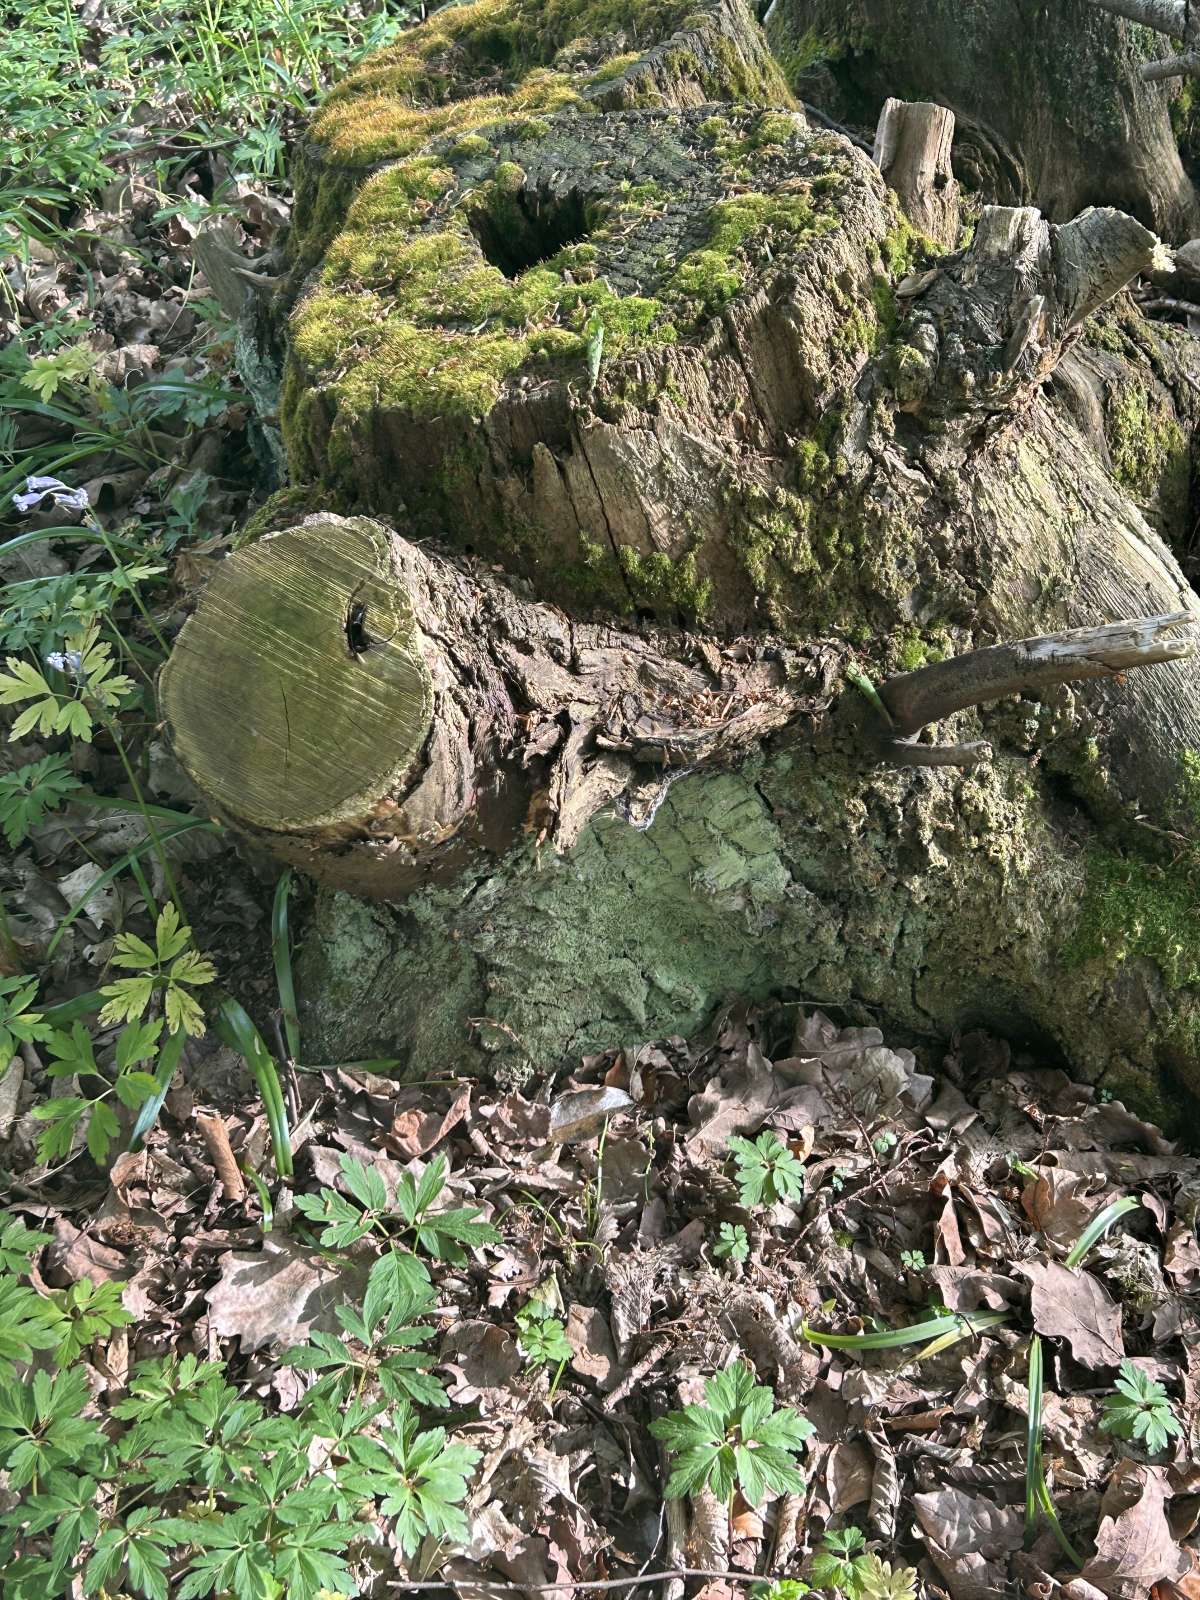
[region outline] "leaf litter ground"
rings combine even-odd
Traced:
[[[298,1079],[297,1204],[280,1188],[268,1232],[254,1191],[226,1194],[212,1153],[226,1142],[241,1163],[264,1163],[264,1120],[244,1109],[222,1049],[192,1060],[145,1152],[117,1157],[107,1179],[61,1191],[15,1181],[11,1212],[54,1236],[35,1265],[35,1283],[116,1283],[133,1321],[94,1343],[86,1369],[101,1418],[123,1399],[134,1362],[173,1351],[228,1361],[228,1380],[287,1414],[318,1374],[280,1363],[284,1350],[326,1334],[354,1351],[335,1307],[360,1304],[374,1247],[320,1248],[320,1190],[357,1203],[345,1176],[360,1162],[385,1213],[439,1161],[450,1175],[436,1205],[492,1222],[501,1240],[429,1261],[437,1300],[431,1344],[451,1406],[436,1419],[480,1454],[468,1491],[468,1537],[402,1555],[385,1525],[358,1573],[366,1594],[419,1578],[443,1578],[471,1595],[490,1580],[526,1589],[691,1568],[722,1575],[690,1582],[712,1600],[737,1586],[736,1574],[829,1581],[828,1532],[858,1527],[883,1557],[916,1568],[922,1592],[965,1600],[1005,1592],[1139,1600],[1156,1585],[1200,1593],[1189,1544],[1200,1516],[1200,1476],[1191,1451],[1197,1418],[1200,1165],[1123,1107],[979,1034],[963,1037],[934,1078],[872,1028],[839,1028],[819,1011],[730,1015],[707,1046],[672,1041],[586,1058],[572,1075],[507,1095],[474,1080],[411,1086],[344,1068]],[[804,1489],[726,1508],[706,1492],[666,1503],[667,1458],[649,1426],[667,1412],[703,1398],[705,1379],[738,1362],[813,1426],[802,1463]],[[1083,1569],[1066,1559],[1045,1516],[1024,1549],[1031,1335],[1044,1354],[1041,1448],[1054,1508]],[[734,1151],[772,1131],[804,1181],[747,1209]],[[1153,1453],[1105,1425],[1157,1382],[1183,1425]],[[950,1335],[884,1349],[824,1345],[822,1335],[877,1334],[930,1321]],[[1132,1199],[1075,1268],[1065,1262],[1090,1223],[1120,1198]],[[531,1308],[562,1344],[532,1363]],[[30,1149],[18,1116],[0,1159]],[[202,1137],[196,1111],[221,1124],[221,1138]]]

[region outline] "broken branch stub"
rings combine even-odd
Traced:
[[[916,227],[947,249],[953,249],[958,241],[960,218],[959,196],[950,160],[955,123],[954,113],[946,107],[929,102],[907,102],[889,97],[881,111],[876,131],[873,158],[887,184],[895,191],[907,216]]]
[[[984,207],[971,246],[949,261],[928,283],[914,284],[913,307],[901,331],[900,342],[879,356],[877,372],[894,391],[901,410],[933,420],[976,419],[1011,411],[1031,397],[1058,364],[1075,331],[1090,314],[1154,261],[1160,244],[1156,236],[1135,219],[1113,208],[1089,208],[1065,225],[1049,224],[1035,207]]]
[[[1112,677],[1131,669],[1188,657],[1195,652],[1198,638],[1196,613],[1180,612],[1057,633],[973,651],[888,680],[878,692],[892,722],[888,753],[901,754],[904,741],[916,735],[922,728],[962,710],[1016,693],[1035,692],[1068,682]],[[917,759],[913,764],[956,764]],[[913,746],[914,752],[943,748]],[[1190,632],[1179,636],[1175,631],[1186,625]],[[965,752],[979,747],[954,747]]]
[[[772,731],[830,704],[844,651],[834,643],[797,647],[767,638],[722,646],[684,634],[626,633],[604,624],[572,624],[559,609],[522,600],[487,570],[467,568],[410,544],[377,522],[324,515],[261,540],[220,564],[161,675],[161,702],[181,764],[221,813],[276,854],[328,882],[361,894],[392,898],[457,874],[478,851],[504,852],[525,833],[566,850],[598,810],[613,805],[636,826],[646,825],[676,773],[738,761]]]

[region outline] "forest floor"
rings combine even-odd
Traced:
[[[269,434],[234,370],[234,330],[194,262],[195,237],[218,218],[247,261],[268,260],[288,224],[287,143],[326,81],[393,33],[413,7],[334,9],[321,0],[207,0],[187,20],[163,0],[85,0],[71,9],[35,0],[13,18],[0,102],[0,704],[11,738],[0,751],[0,1161],[0,1591],[7,1600],[81,1594],[255,1599],[391,1593],[428,1579],[476,1596],[628,1579],[713,1600],[758,1578],[778,1600],[812,1589],[853,1600],[1024,1593],[1140,1600],[1157,1584],[1200,1600],[1189,1543],[1200,1520],[1199,1164],[1121,1106],[983,1035],[959,1039],[933,1075],[879,1035],[797,1007],[722,1017],[704,1041],[666,1040],[590,1058],[519,1096],[460,1078],[399,1085],[384,1062],[307,1065],[292,991],[289,924],[304,895],[240,853],[174,763],[156,721],[154,678],[175,630],[245,516],[275,485]]]

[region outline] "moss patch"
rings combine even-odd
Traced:
[[[1107,420],[1110,450],[1115,478],[1140,500],[1150,505],[1172,529],[1181,520],[1187,504],[1190,469],[1190,453],[1185,433],[1168,409],[1153,402],[1145,387],[1134,381],[1120,385],[1110,403]]]

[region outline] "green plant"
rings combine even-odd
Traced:
[[[768,1490],[780,1493],[799,1491],[804,1481],[795,1461],[814,1429],[807,1419],[790,1408],[776,1409],[773,1390],[756,1384],[752,1369],[738,1361],[704,1384],[704,1404],[691,1404],[651,1423],[650,1432],[663,1442],[675,1459],[665,1492],[668,1499],[676,1499],[705,1486],[726,1503],[731,1503],[734,1490],[739,1488],[749,1505],[759,1504]]]
[[[156,923],[154,948],[136,935],[122,933],[115,938],[112,965],[134,970],[136,976],[117,980],[101,989],[107,999],[99,1017],[102,1024],[143,1018],[156,992],[162,991],[168,1029],[197,1037],[205,1032],[203,1013],[191,989],[212,982],[217,975],[212,963],[191,947],[191,926],[182,925],[177,907],[169,902],[159,913]]]
[[[1084,1563],[1063,1529],[1051,1496],[1044,1468],[1042,1422],[1044,1386],[1042,1345],[1039,1335],[1033,1334],[1030,1344],[1027,1386],[1029,1407],[1027,1418],[1025,1487],[1025,1545],[1028,1549],[1036,1536],[1039,1514],[1044,1514],[1058,1545],[1077,1568],[1082,1569]]]
[[[749,1258],[749,1239],[744,1225],[725,1222],[720,1224],[717,1242],[713,1246],[713,1256],[718,1259],[729,1259],[741,1264]]]
[[[24,841],[47,812],[55,809],[83,786],[70,770],[70,757],[60,754],[51,754],[0,777],[0,822],[9,845],[15,847]]]
[[[308,1391],[295,1414],[274,1416],[228,1383],[223,1365],[189,1355],[142,1362],[130,1377],[128,1395],[109,1409],[125,1430],[113,1438],[86,1414],[92,1393],[78,1356],[89,1339],[118,1324],[112,1294],[73,1285],[69,1339],[28,1314],[18,1294],[42,1302],[13,1275],[0,1272],[0,1354],[29,1359],[16,1328],[32,1330],[34,1348],[57,1347],[64,1371],[0,1375],[0,1465],[9,1492],[0,1519],[0,1558],[6,1600],[54,1600],[69,1594],[127,1593],[148,1600],[197,1600],[209,1594],[249,1600],[317,1600],[322,1594],[358,1592],[346,1558],[366,1519],[393,1518],[395,1539],[409,1557],[426,1536],[463,1538],[468,1530],[462,1506],[477,1450],[449,1439],[441,1428],[423,1431],[405,1377],[388,1402],[387,1355],[373,1374],[371,1389],[385,1399],[371,1403],[323,1380]],[[342,1322],[351,1335],[383,1328],[394,1345],[397,1329],[379,1293]],[[39,1238],[6,1225],[1,1236],[22,1265]],[[446,1403],[439,1385],[429,1398]]]
[[[750,1593],[754,1600],[800,1600],[801,1596],[811,1593],[810,1586],[802,1581],[793,1579],[779,1579],[769,1583],[762,1583],[751,1586]]]
[[[553,1313],[551,1306],[545,1300],[535,1296],[518,1312],[515,1319],[518,1331],[517,1343],[527,1365],[533,1372],[552,1363],[557,1363],[556,1371],[548,1394],[553,1398],[566,1365],[575,1352],[567,1339],[565,1326]]]
[[[836,1530],[827,1530],[823,1536],[821,1548],[813,1559],[811,1573],[813,1583],[816,1587],[833,1591],[839,1591],[851,1600],[858,1600],[862,1590],[862,1581],[868,1565],[868,1558],[865,1552],[865,1536],[859,1528],[850,1526]]]
[[[1091,1219],[1068,1254],[1065,1263],[1068,1268],[1077,1268],[1100,1238],[1123,1216],[1140,1207],[1141,1201],[1137,1197],[1126,1196],[1110,1204]]]
[[[376,1439],[357,1436],[349,1441],[350,1464],[342,1476],[347,1489],[380,1499],[383,1514],[396,1517],[397,1536],[404,1555],[412,1556],[426,1536],[465,1538],[468,1526],[460,1505],[466,1496],[466,1479],[480,1452],[469,1446],[448,1442],[443,1428],[420,1432],[415,1412],[403,1404],[397,1407],[395,1418],[381,1428]]]
[[[737,1170],[735,1176],[742,1204],[748,1208],[798,1199],[804,1192],[804,1166],[775,1132],[766,1129],[753,1141],[737,1136],[728,1139],[728,1147],[733,1154]]]
[[[326,1398],[333,1405],[343,1405],[352,1393],[357,1400],[378,1393],[391,1402],[411,1401],[417,1404],[443,1407],[449,1404],[443,1385],[427,1373],[433,1358],[421,1349],[434,1335],[434,1328],[418,1320],[433,1311],[433,1293],[424,1281],[414,1293],[402,1288],[398,1298],[383,1274],[369,1281],[362,1309],[341,1305],[334,1308],[344,1336],[314,1332],[308,1344],[289,1348],[280,1359],[299,1370],[324,1374],[307,1394],[309,1402]]]
[[[1171,1438],[1181,1434],[1181,1426],[1163,1385],[1127,1359],[1121,1363],[1114,1393],[1105,1398],[1100,1429],[1124,1440],[1141,1442],[1149,1453],[1154,1454],[1166,1449]]]
[[[66,690],[54,689],[37,667],[12,655],[6,658],[7,673],[0,673],[0,706],[31,701],[15,720],[8,736],[12,742],[35,730],[44,735],[65,733],[90,744],[97,717],[106,719],[129,697],[134,687],[132,678],[117,671],[110,643],[99,638],[99,622],[93,617],[68,636],[63,652],[52,652],[46,659],[49,666],[72,686]]]
[[[324,1185],[316,1195],[297,1195],[297,1210],[321,1227],[320,1243],[327,1248],[347,1249],[373,1233],[391,1247],[371,1268],[371,1285],[395,1301],[423,1296],[429,1283],[428,1272],[415,1252],[419,1248],[435,1258],[461,1263],[466,1260],[464,1248],[499,1242],[500,1234],[489,1224],[476,1221],[479,1209],[471,1207],[435,1212],[431,1209],[443,1193],[447,1168],[443,1157],[430,1164],[418,1182],[405,1172],[398,1183],[395,1201],[390,1203],[381,1173],[344,1154],[339,1161],[348,1196]]]
[[[82,1278],[63,1291],[53,1291],[47,1299],[45,1315],[48,1327],[56,1334],[56,1343],[51,1347],[56,1365],[66,1367],[94,1342],[116,1328],[129,1325],[134,1319],[124,1308],[121,1297],[122,1285],[114,1280],[94,1285],[89,1278]]]
[[[52,1031],[43,1018],[43,1014],[30,1009],[36,997],[38,980],[19,975],[0,978],[0,1076],[6,1070],[20,1043],[44,1042]]]
[[[928,1264],[923,1251],[919,1250],[905,1250],[900,1252],[900,1260],[902,1265],[909,1270],[917,1272],[924,1270]]]
[[[291,1138],[286,1104],[275,1061],[257,1029],[243,1007],[231,997],[225,997],[219,1009],[217,1031],[226,1042],[240,1053],[251,1069],[264,1104],[277,1172],[284,1178],[290,1178],[293,1173]]]
[[[892,1564],[884,1561],[874,1551],[865,1556],[860,1575],[860,1584],[858,1600],[916,1600],[918,1575],[916,1569],[909,1567],[893,1568]]]
[[[854,1334],[835,1334],[812,1329],[806,1322],[802,1324],[803,1337],[813,1343],[852,1350],[883,1350],[900,1348],[915,1344],[924,1345],[912,1359],[920,1360],[939,1352],[954,1343],[1007,1321],[1009,1313],[1001,1311],[966,1313],[949,1312],[905,1327]]]

